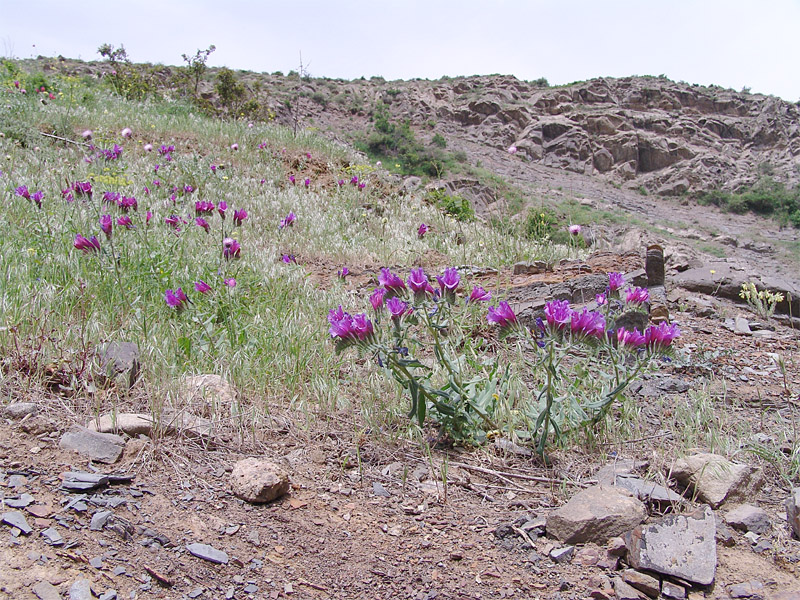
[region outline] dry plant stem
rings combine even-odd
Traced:
[[[79,142],[51,134],[40,132],[40,135],[50,138],[56,139],[61,141],[70,143],[75,145],[87,147],[91,147],[90,144]]]
[[[670,437],[673,435],[672,432],[664,432],[657,434],[651,435],[629,440],[625,440],[617,442],[609,442],[599,443],[596,445],[603,446],[612,446],[620,444],[628,444],[641,442],[664,437]]]
[[[451,462],[450,465],[482,473],[496,476],[502,478],[506,477],[551,484],[565,484],[585,488],[590,486],[583,483],[564,479],[560,479],[528,475],[517,473],[505,472],[467,464],[463,463]]]

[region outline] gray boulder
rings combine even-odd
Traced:
[[[717,508],[727,501],[742,501],[749,498],[760,489],[763,484],[763,474],[761,469],[754,469],[747,465],[732,462],[721,456],[708,453],[699,453],[677,460],[672,469],[672,474],[680,483],[693,490],[698,500],[708,503],[712,508]]]
[[[99,462],[108,463],[114,463],[119,459],[124,449],[125,443],[124,438],[112,434],[95,432],[77,425],[62,435],[58,446],[65,450],[72,450]]]

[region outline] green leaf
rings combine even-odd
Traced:
[[[190,337],[182,336],[177,339],[178,346],[184,353],[187,359],[191,358],[192,343]]]

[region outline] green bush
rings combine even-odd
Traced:
[[[443,149],[447,147],[447,142],[445,138],[440,134],[438,133],[433,136],[432,140],[432,144],[438,147]]]
[[[724,210],[738,214],[750,212],[766,216],[775,216],[783,221],[792,223],[795,227],[800,227],[794,215],[800,211],[800,189],[788,189],[781,183],[765,175],[756,185],[751,188],[734,193],[725,192],[718,190],[714,190],[700,194],[697,199],[700,204],[717,206]]]
[[[475,212],[469,200],[457,195],[449,195],[443,190],[430,190],[427,195],[427,200],[436,205],[447,214],[460,221],[472,221],[475,217]]]

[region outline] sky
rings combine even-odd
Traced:
[[[217,49],[209,58],[209,65],[264,72],[299,70],[301,64],[310,76],[351,79],[381,75],[388,80],[466,75],[509,74],[528,81],[544,77],[553,85],[605,76],[664,75],[673,80],[771,94],[793,102],[800,100],[800,42],[800,0],[405,0],[229,0],[225,1],[191,0],[0,0],[0,56],[26,58],[39,55],[98,60],[97,48],[104,43],[124,45],[132,61],[182,65],[181,57],[214,44]]]

